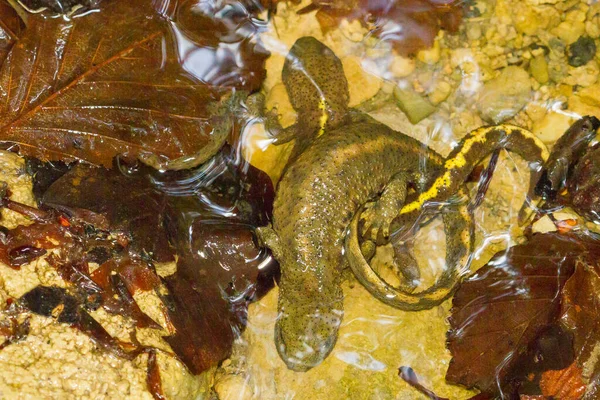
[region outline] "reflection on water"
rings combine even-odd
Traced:
[[[119,190],[101,192],[98,182],[91,183],[90,197],[65,199],[67,191],[53,190],[53,206],[67,205],[105,214],[107,206],[92,196],[101,193],[115,204],[123,204],[128,195],[141,198],[111,215],[149,236],[162,235],[170,255],[177,253],[177,272],[163,278],[168,294],[163,299],[177,329],[167,340],[192,372],[199,374],[230,356],[232,342],[242,333],[248,318],[247,304],[267,295],[254,306],[254,319],[227,365],[234,364],[234,374],[245,374],[245,384],[253,383],[255,395],[343,398],[357,394],[384,398],[406,393],[394,370],[401,364],[417,366],[428,374],[422,381],[463,397],[470,394],[461,388],[448,388],[442,378],[450,362],[445,348],[449,303],[423,313],[405,313],[375,302],[351,277],[344,284],[346,315],[332,356],[322,366],[300,375],[287,370],[278,358],[273,344],[277,292],[268,293],[278,276],[278,264],[268,250],[260,246],[254,230],[271,222],[275,182],[249,162],[273,149],[273,140],[251,116],[242,96],[224,115],[213,115],[212,100],[230,98],[230,94],[260,89],[266,74],[264,63],[268,54],[261,45],[261,40],[281,59],[300,32],[326,38],[337,51],[345,52],[344,66],[361,66],[361,61],[348,62],[347,56],[364,56],[371,65],[387,67],[372,69],[415,96],[386,92],[391,82],[378,82],[384,103],[368,105],[399,126],[393,126],[447,151],[462,133],[482,124],[487,115],[477,110],[479,95],[487,85],[491,115],[530,127],[543,123],[531,102],[540,100],[537,108],[551,108],[559,118],[577,116],[580,111],[561,110],[569,96],[569,106],[591,99],[596,88],[578,78],[576,84],[542,82],[531,62],[554,63],[546,73],[581,77],[582,71],[555,67],[570,40],[563,31],[549,41],[549,55],[530,46],[533,36],[519,32],[521,43],[494,45],[495,55],[482,54],[480,43],[493,36],[494,25],[506,26],[502,41],[516,29],[503,21],[511,16],[496,17],[486,34],[479,28],[449,38],[447,32],[438,35],[439,28],[456,33],[463,12],[449,9],[450,1],[410,0],[405,2],[317,2],[312,7],[314,24],[284,25],[280,35],[274,25],[256,17],[260,7],[255,2],[209,0],[154,1],[155,10],[161,17],[149,16],[160,27],[148,46],[137,52],[124,52],[124,64],[102,70],[89,82],[83,79],[77,90],[86,93],[81,102],[110,103],[75,105],[56,115],[61,132],[108,132],[88,148],[108,142],[117,133],[136,143],[151,144],[153,151],[163,152],[162,142],[151,138],[175,138],[168,143],[193,162],[193,155],[185,152],[218,133],[216,123],[225,118],[232,124],[228,143],[207,162],[191,169],[156,171],[124,155],[115,160]],[[477,212],[478,248],[473,253],[480,266],[496,251],[514,244],[514,237],[523,233],[516,225],[516,207],[523,201],[523,163],[504,157],[484,204]],[[499,252],[488,268],[504,278],[494,280],[471,300],[485,303],[483,308],[468,312],[452,333],[460,338],[477,324],[488,310],[487,301],[504,302],[516,297],[523,302],[535,293],[533,283],[523,279],[523,271],[515,269],[509,251]],[[424,287],[445,265],[444,234],[438,220],[419,232],[415,258],[419,261],[423,276],[412,275]],[[346,69],[355,93],[365,91],[365,70]],[[289,100],[273,89],[270,105],[289,112]],[[0,53],[9,47],[19,34],[0,29]],[[509,95],[501,90],[516,86],[519,97],[514,102],[518,107],[495,101]],[[154,225],[141,229],[137,211],[155,212]],[[598,18],[591,10],[571,10],[573,20]],[[520,309],[490,319],[489,325],[510,322]],[[46,81],[39,84],[45,87],[28,100],[33,105],[52,87]],[[430,53],[421,53],[416,60],[405,57],[424,46],[436,45]],[[155,253],[143,247],[136,256],[159,261]],[[67,49],[67,39],[61,35],[55,52],[62,54]],[[506,71],[504,79],[490,85],[496,69]],[[79,139],[67,143],[80,151],[88,143]],[[572,95],[589,85],[593,90],[576,100]],[[476,285],[490,278],[489,276],[474,276],[469,283]],[[102,13],[93,10],[80,14],[78,20]],[[357,25],[339,22],[344,18],[361,20]],[[278,78],[281,65],[268,72]],[[508,365],[507,357],[497,365],[499,370]],[[62,170],[51,179],[61,183]],[[343,34],[330,33],[340,24]],[[393,274],[405,272],[396,264]],[[52,136],[42,136],[50,146]],[[482,22],[475,19],[466,22],[471,25]],[[278,161],[261,166],[266,170]],[[71,126],[76,119],[81,128]],[[271,32],[259,41],[261,33]]]
[[[214,87],[231,87],[249,89],[256,89],[264,77],[264,70],[260,67],[261,55],[266,57],[266,53],[257,42],[257,34],[266,29],[266,22],[259,19],[240,2],[185,1],[178,7],[175,17],[170,26],[181,66],[196,79]]]
[[[338,352],[334,354],[337,358],[362,370],[381,371],[386,370],[386,365],[383,363],[377,360],[370,354],[366,352]]]

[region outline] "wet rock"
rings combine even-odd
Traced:
[[[515,66],[510,66],[503,69],[499,76],[486,83],[481,93],[478,107],[480,115],[486,121],[497,124],[513,117],[526,105],[531,96],[531,84],[529,74],[522,68]]]
[[[353,107],[375,96],[382,87],[382,80],[364,69],[360,58],[355,56],[350,56],[343,59],[342,60],[344,72],[348,80],[351,84],[349,86],[349,93],[350,95],[349,106]]]
[[[534,134],[544,142],[544,143],[549,144],[553,143],[561,137],[574,121],[573,117],[567,113],[551,111],[545,115],[542,119],[534,124],[533,129]]]
[[[583,66],[593,59],[596,54],[596,47],[595,43],[593,39],[587,36],[581,36],[577,41],[568,46],[567,50],[568,62],[570,66],[577,67]]]
[[[238,375],[227,375],[215,384],[214,388],[219,400],[235,399],[246,400],[250,400],[254,394],[252,389],[244,376]]]
[[[533,58],[530,63],[530,70],[533,77],[541,84],[546,84],[550,80],[549,75],[548,69],[548,65],[544,55],[542,54]]]

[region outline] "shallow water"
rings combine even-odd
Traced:
[[[306,372],[291,372],[279,355],[274,340],[280,272],[276,257],[260,241],[255,228],[273,224],[273,204],[294,144],[276,145],[266,126],[265,112],[273,112],[285,129],[299,119],[300,134],[311,122],[293,108],[281,75],[286,56],[298,38],[311,35],[330,48],[341,61],[349,89],[349,105],[446,157],[468,132],[488,124],[512,124],[529,130],[550,149],[573,122],[586,115],[600,116],[599,52],[600,3],[586,0],[560,1],[483,0],[470,2],[412,0],[407,2],[271,2],[267,5],[252,1],[144,1],[118,4],[117,0],[105,0],[92,8],[57,18],[48,10],[33,14],[39,4],[29,4],[22,23],[9,8],[1,9],[0,56],[9,53],[0,70],[0,95],[5,99],[1,117],[0,139],[14,152],[53,163],[43,165],[30,158],[27,163],[38,202],[71,218],[91,218],[106,224],[107,232],[125,232],[132,242],[108,248],[125,263],[110,273],[121,276],[129,295],[108,283],[101,290],[123,294],[130,304],[99,308],[138,320],[135,295],[156,295],[160,319],[154,333],[161,345],[132,342],[128,346],[147,350],[137,359],[136,374],[148,373],[132,386],[156,397],[239,399],[318,398],[394,399],[432,398],[468,399],[482,390],[487,397],[526,395],[560,396],[556,388],[578,392],[577,398],[595,399],[599,377],[597,359],[598,338],[580,339],[583,333],[593,332],[599,318],[593,297],[598,271],[589,258],[578,259],[579,253],[595,254],[593,211],[586,209],[595,194],[594,158],[585,171],[564,173],[570,182],[544,204],[547,209],[521,225],[517,216],[528,192],[529,165],[513,153],[501,150],[490,182],[476,167],[467,185],[471,198],[480,197],[482,185],[490,184],[474,214],[475,242],[468,265],[459,266],[464,283],[453,298],[425,311],[401,311],[379,302],[346,270],[341,272],[344,314],[334,349],[320,364]],[[432,285],[445,268],[446,238],[440,217],[425,223],[408,243],[397,244],[405,262],[417,261],[419,274],[411,277],[418,293]],[[379,247],[370,266],[391,285],[407,283],[390,245]],[[120,269],[140,260],[160,284],[130,285]],[[64,377],[59,374],[52,383],[36,382],[31,389],[61,397],[75,389],[54,390]],[[11,287],[14,276],[26,280],[28,265],[20,272],[0,272],[8,297],[21,297]],[[412,367],[424,389],[399,378],[398,367]],[[144,362],[149,349],[173,360],[167,365]],[[77,175],[75,163],[89,163],[106,167]],[[551,282],[540,283],[527,274],[541,267]],[[591,282],[578,298],[571,287],[580,281]],[[556,370],[576,376],[567,383],[548,372]],[[77,397],[103,397],[93,389],[81,389]],[[8,346],[21,346],[16,335],[5,334]],[[4,378],[6,388],[15,388],[19,379]],[[98,277],[86,269],[78,271],[90,281]],[[307,76],[311,81],[333,80],[337,77]],[[417,197],[417,184],[410,186],[409,199]],[[251,93],[264,95],[264,104],[247,95]],[[99,323],[114,337],[116,331],[104,322]],[[423,172],[428,161],[424,158],[415,169]],[[584,309],[586,323],[572,311]],[[568,348],[572,356],[554,362]],[[80,283],[67,281],[65,285],[73,290]],[[22,314],[41,314],[31,307]],[[538,256],[551,253],[551,262]],[[571,196],[582,192],[577,204]],[[132,389],[125,396],[141,396]]]

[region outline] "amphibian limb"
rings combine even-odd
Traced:
[[[278,186],[274,207],[272,236],[267,242],[272,243],[281,268],[279,303],[279,316],[275,329],[276,348],[290,370],[305,371],[321,363],[333,348],[343,316],[343,295],[341,287],[341,270],[348,266],[347,251],[344,247],[347,229],[365,203],[376,200],[384,193],[383,200],[364,217],[371,233],[382,239],[399,228],[415,226],[424,205],[441,207],[456,195],[474,166],[492,151],[500,147],[515,151],[529,161],[534,175],[539,171],[547,155],[544,145],[528,132],[512,126],[482,128],[469,134],[446,160],[420,142],[347,108],[348,101],[347,84],[341,63],[332,51],[313,38],[300,38],[292,48],[284,66],[283,79],[292,104],[298,113],[298,121],[294,128],[297,135],[294,153]],[[467,210],[460,205],[453,205],[443,210],[447,236],[447,259],[449,264],[437,283],[427,292],[417,293],[407,300],[398,296],[388,303],[408,309],[423,309],[439,303],[450,293],[465,267],[472,240],[471,225]],[[358,277],[364,285],[384,302],[387,294],[380,295],[378,290],[385,287],[377,276],[370,275],[364,267],[365,277]],[[397,210],[403,204],[407,184],[417,188],[418,197]],[[351,248],[357,264],[362,256],[359,245]]]
[[[273,228],[279,238],[279,261],[282,271],[279,299],[279,318],[276,324],[276,343],[278,351],[289,368],[302,372],[317,365],[332,351],[343,315],[343,294],[341,288],[342,269],[348,266],[343,250],[346,231],[352,219],[363,204],[377,197],[393,177],[404,171],[410,176],[421,175],[431,179],[442,172],[443,158],[416,140],[396,132],[381,124],[357,123],[325,134],[317,138],[288,168],[279,184],[274,205]]]
[[[435,179],[432,185],[418,195],[417,199],[404,205],[392,219],[385,212],[375,216],[371,211],[365,219],[388,219],[387,223],[378,223],[384,226],[390,225],[392,232],[401,228],[408,229],[418,229],[416,222],[425,207],[429,208],[434,207],[441,208],[452,195],[458,192],[475,165],[497,149],[502,148],[515,152],[528,161],[531,172],[530,189],[533,189],[540,176],[543,164],[548,158],[548,151],[542,142],[529,131],[511,125],[501,125],[490,127],[483,127],[468,134],[450,154],[444,163],[442,171]],[[459,268],[467,266],[472,240],[472,229],[471,218],[466,204],[460,204],[452,211],[452,207],[446,206],[443,211],[447,247],[446,268],[433,286],[421,292],[410,292],[391,286],[371,269],[363,252],[367,246],[361,245],[357,222],[364,217],[355,216],[351,224],[346,246],[348,261],[356,277],[370,293],[383,302],[399,309],[414,311],[430,308],[438,304],[451,295],[461,277]],[[521,213],[530,205],[532,198],[528,197]]]
[[[361,252],[358,237],[358,222],[360,218],[360,213],[356,214],[351,223],[345,245],[347,252],[347,258],[352,269],[359,282],[375,297],[381,301],[393,307],[409,311],[413,311],[431,308],[439,304],[450,296],[455,289],[463,273],[460,269],[468,266],[473,243],[473,225],[470,211],[466,203],[461,203],[454,205],[450,205],[444,209],[442,214],[445,228],[447,252],[446,257],[446,267],[434,285],[421,292],[408,291],[401,287],[397,288],[389,284],[378,275],[370,266]],[[462,194],[466,197],[466,191],[462,190]]]

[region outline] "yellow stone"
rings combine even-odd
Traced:
[[[593,106],[600,107],[600,84],[596,84],[589,86],[578,91],[578,95],[583,103]]]
[[[273,140],[266,131],[263,124],[257,123],[247,125],[244,129],[242,136],[242,151],[243,157],[255,167],[267,173],[275,186],[283,172],[285,165],[293,147],[293,142],[288,143],[276,146],[272,144]]]
[[[561,23],[555,28],[551,32],[566,42],[566,44],[570,44],[574,43],[578,38],[584,34],[585,30],[585,24],[579,21],[569,22],[571,21],[566,21]]]
[[[561,137],[574,121],[573,117],[564,113],[551,111],[544,118],[534,124],[533,131],[536,136],[546,144],[553,143],[560,137]]]
[[[382,80],[378,77],[368,72],[362,67],[360,58],[356,56],[350,56],[342,59],[343,68],[349,85],[350,101],[349,103],[350,107],[354,107],[376,95],[382,86]]]
[[[592,115],[600,119],[600,107],[591,105],[585,102],[582,97],[576,95],[572,95],[574,96],[569,97],[568,104],[568,109],[582,116],[588,115]]]
[[[435,40],[432,48],[424,50],[418,51],[417,58],[422,62],[429,65],[433,65],[439,61],[441,53],[439,41]]]

